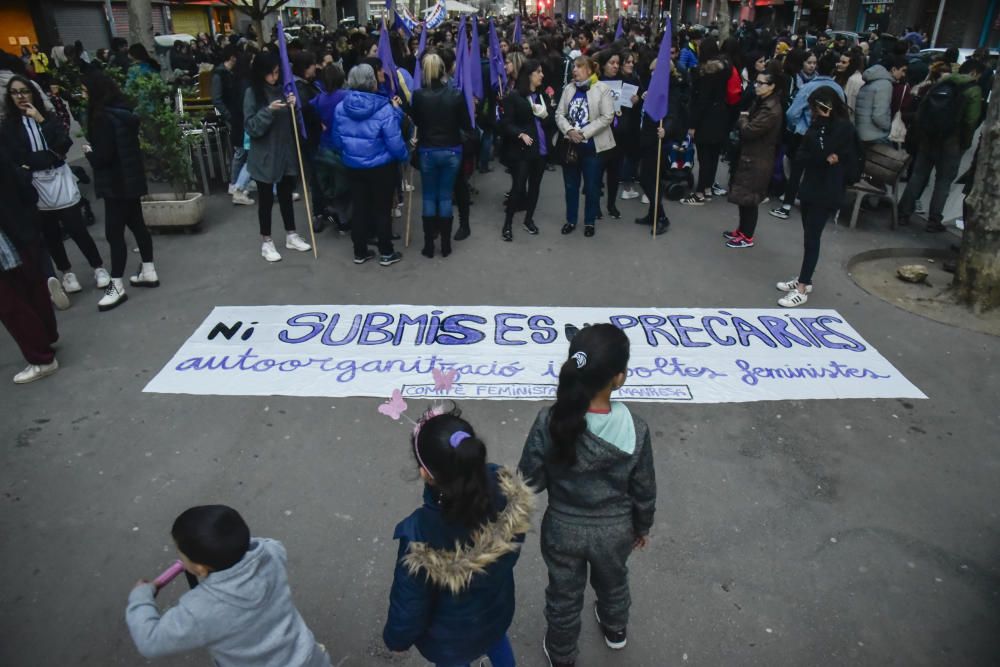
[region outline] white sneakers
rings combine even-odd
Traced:
[[[415,187],[410,183],[406,181],[403,181],[402,188],[403,192],[409,192],[414,191]]]
[[[250,197],[248,193],[244,191],[237,190],[232,193],[232,205],[240,205],[251,206],[255,204],[255,200]]]
[[[107,270],[102,267],[99,267],[94,270],[94,276],[97,289],[105,289],[110,282],[111,278]]]
[[[268,239],[262,243],[261,250],[261,254],[264,259],[269,262],[277,262],[281,260],[281,256],[276,249],[273,240]]]
[[[55,308],[59,310],[67,310],[70,306],[70,300],[60,280],[54,277],[47,278],[47,285],[51,300]]]
[[[797,277],[788,281],[780,282],[776,283],[776,287],[779,291],[786,292],[796,291],[799,285]],[[813,287],[811,284],[805,286],[805,291],[807,295],[812,292]]]
[[[128,296],[125,292],[123,280],[119,278],[112,278],[109,284],[105,290],[104,296],[99,300],[98,305],[99,311],[104,312],[112,309],[116,307],[127,300]]]
[[[231,195],[237,194],[238,190],[235,184],[229,184],[228,189],[228,194]]]
[[[392,217],[397,218],[403,217],[402,216],[402,205],[400,204],[393,208],[392,215]]]
[[[301,252],[306,252],[312,249],[311,245],[304,241],[300,235],[294,232],[288,232],[286,235],[285,248]],[[262,243],[261,250],[261,254],[264,259],[269,262],[276,262],[281,261],[282,257],[278,252],[272,239],[267,239]]]
[[[801,286],[797,277],[791,280],[776,283],[776,289],[787,293],[777,301],[780,306],[788,308],[800,306],[808,301],[808,294],[812,292],[813,286],[810,284],[804,286],[804,292],[801,292],[797,289]]]
[[[74,273],[70,272],[64,272],[62,279],[62,286],[67,294],[77,293],[81,291],[82,288]]]
[[[645,205],[648,205],[650,201],[647,195],[643,194],[641,197],[641,203]]]
[[[40,365],[28,365],[25,369],[14,376],[13,382],[17,384],[26,384],[43,378],[56,372],[59,367],[57,360],[53,359],[52,363]]]
[[[313,248],[306,242],[296,232],[289,232],[286,236],[286,241],[285,246],[287,249],[305,252]]]
[[[620,198],[623,200],[629,200],[634,199],[640,197],[640,193],[633,188],[629,187],[623,189]]]
[[[801,305],[807,302],[808,298],[806,294],[796,290],[788,293],[783,297],[778,300],[778,304],[783,307],[789,308]]]
[[[143,262],[139,271],[134,276],[130,276],[129,280],[131,285],[137,287],[143,287],[154,288],[159,286],[158,276],[152,262]]]

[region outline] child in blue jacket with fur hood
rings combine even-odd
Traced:
[[[394,538],[399,540],[399,550],[390,599],[389,615],[382,637],[392,651],[404,651],[415,645],[422,656],[439,667],[463,666],[486,654],[494,667],[512,667],[515,663],[507,632],[514,614],[514,569],[525,534],[529,527],[534,493],[516,473],[486,461],[486,447],[457,409],[425,416],[411,442],[424,485],[424,504],[396,526]]]

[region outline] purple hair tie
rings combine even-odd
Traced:
[[[465,431],[456,431],[451,435],[449,439],[449,443],[452,448],[456,448],[460,445],[462,441],[473,436]]]

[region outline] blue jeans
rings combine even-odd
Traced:
[[[603,171],[603,159],[596,154],[581,156],[576,165],[563,167],[563,176],[565,188],[566,206],[566,222],[571,225],[576,225],[578,217],[580,185],[582,180],[586,190],[584,216],[584,224],[589,227],[594,225],[599,209],[601,190],[601,179]]]
[[[487,655],[490,660],[492,667],[515,667],[516,663],[513,652],[509,639],[506,634],[487,651]],[[469,667],[469,663],[459,664],[454,665],[450,664],[438,663],[435,667]]]
[[[422,185],[422,216],[427,217],[433,217],[452,218],[452,194],[461,160],[461,154],[451,149],[434,149],[420,152],[420,166]]]
[[[237,184],[239,174],[246,163],[248,152],[241,146],[234,147],[234,152],[231,164],[230,184],[235,185]]]

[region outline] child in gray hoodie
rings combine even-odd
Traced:
[[[612,324],[598,324],[581,329],[571,340],[569,359],[561,367],[555,406],[541,410],[526,441],[518,469],[535,489],[548,491],[548,507],[541,526],[541,552],[548,569],[549,584],[545,592],[545,614],[548,626],[542,647],[552,667],[571,667],[575,664],[588,567],[597,598],[595,616],[609,648],[624,649],[630,602],[627,560],[633,549],[646,547],[655,509],[656,487],[649,428],[622,403],[610,401],[611,394],[626,382],[630,346],[626,334]]]
[[[154,583],[140,581],[130,594],[126,614],[128,628],[139,651],[146,659],[207,647],[217,667],[330,667],[330,659],[322,646],[318,644],[293,603],[286,573],[287,552],[279,541],[263,538],[252,538],[245,522],[235,510],[225,506],[215,505],[189,508],[175,520],[171,533],[186,571],[200,579],[200,583],[181,597],[176,605],[161,615],[154,600],[157,589]]]

